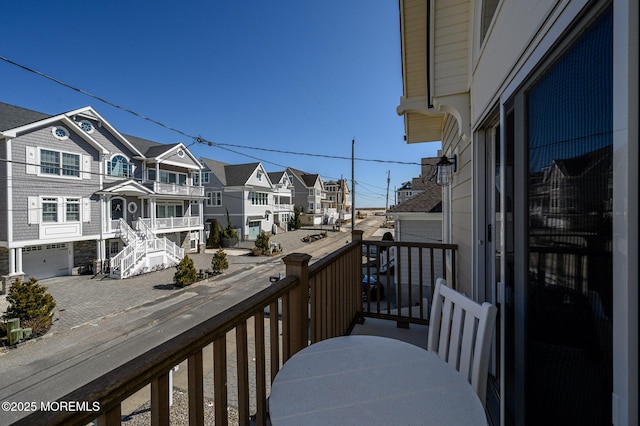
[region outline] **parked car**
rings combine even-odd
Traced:
[[[379,282],[373,277],[365,274],[362,281],[363,290],[362,297],[363,301],[367,301],[370,293],[371,300],[374,301],[378,300],[378,287],[379,289],[379,300],[383,300],[385,296],[385,289],[383,284]]]

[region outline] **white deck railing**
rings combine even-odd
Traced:
[[[158,194],[182,195],[189,196],[204,196],[204,187],[200,186],[182,185],[175,183],[151,182],[147,182],[144,184]]]

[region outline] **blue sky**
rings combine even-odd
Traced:
[[[435,156],[440,143],[406,145],[402,118],[394,112],[402,92],[398,4],[393,0],[333,0],[313,1],[279,0],[150,2],[132,1],[26,1],[0,3],[0,20],[3,30],[0,39],[0,55],[191,135],[218,143],[351,158],[351,140],[355,137],[355,157],[382,161],[355,161],[356,207],[385,206],[388,170],[391,177],[389,204],[393,204],[392,190],[421,172],[418,164],[421,157]],[[0,101],[51,114],[91,105],[121,132],[165,143],[183,142],[190,146],[193,140],[0,60]],[[234,164],[262,161],[268,171],[277,171],[289,166],[330,179],[351,178],[351,160],[287,154],[227,146],[213,147],[195,144],[189,147],[195,154]]]

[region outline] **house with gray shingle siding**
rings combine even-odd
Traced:
[[[222,228],[227,225],[227,211],[232,225],[238,231],[239,237],[243,240],[254,240],[262,230],[270,234],[276,226],[285,229],[292,212],[290,184],[287,174],[283,172],[279,174],[268,174],[260,162],[233,165],[206,158],[199,159],[204,167],[202,174],[205,188],[204,216],[206,223],[216,219]],[[272,181],[271,176],[278,180]]]
[[[322,223],[323,217],[323,203],[326,199],[326,194],[323,181],[319,174],[311,174],[289,167],[286,171],[290,177],[290,181],[294,188],[293,195],[293,204],[300,209],[302,223],[308,225],[318,225]]]
[[[167,267],[177,262],[186,250],[197,250],[203,238],[202,203],[204,199],[203,187],[193,184],[194,177],[200,175],[201,165],[182,143],[168,145],[121,134],[92,107],[85,107],[55,115],[49,115],[0,102],[0,152],[4,160],[0,166],[0,175],[5,183],[0,186],[0,275],[7,277],[22,276],[41,278],[71,274],[75,268],[92,265],[95,272],[108,272],[121,278],[153,268]]]

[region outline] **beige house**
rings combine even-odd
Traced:
[[[407,143],[441,142],[443,153],[455,165],[451,184],[443,188],[443,239],[460,247],[455,270],[459,289],[479,300],[489,300],[501,307],[491,363],[487,407],[493,424],[638,424],[638,118],[638,1],[556,0],[526,1],[472,0],[400,0],[403,92],[397,112],[404,116]]]

